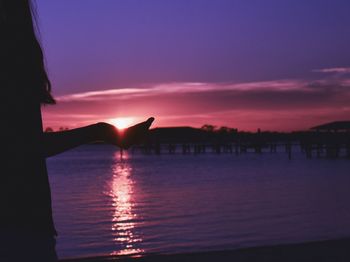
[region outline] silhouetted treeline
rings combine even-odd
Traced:
[[[54,129],[50,127],[46,127],[44,131],[45,132],[50,133],[48,132],[63,131],[69,130],[69,128],[67,127],[60,127],[56,130],[54,130]]]

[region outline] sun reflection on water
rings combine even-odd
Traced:
[[[136,247],[136,244],[142,242],[142,239],[135,231],[136,222],[135,221],[138,217],[134,210],[135,203],[134,194],[134,187],[135,183],[132,177],[132,166],[127,162],[128,155],[124,154],[122,160],[120,154],[115,154],[116,162],[113,171],[113,177],[111,182],[110,195],[112,197],[113,203],[112,231],[114,243],[119,247],[116,251],[112,252],[111,255],[138,255],[144,252],[144,250]]]

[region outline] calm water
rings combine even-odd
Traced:
[[[114,147],[100,145],[90,146],[75,149],[48,160],[56,226],[59,233],[57,248],[60,258],[116,254],[173,253],[209,250],[217,250],[282,243],[293,243],[302,241],[327,239],[350,236],[350,161],[345,159],[331,160],[306,159],[302,154],[294,154],[290,161],[285,153],[255,155],[251,154],[237,156],[233,155],[156,155],[124,154],[123,159]]]

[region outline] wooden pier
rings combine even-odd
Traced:
[[[145,154],[152,154],[156,155],[171,154],[195,155],[208,154],[226,154],[239,155],[252,153],[257,154],[269,154],[284,153],[289,159],[293,159],[294,156],[302,154],[308,159],[315,158],[325,158],[332,159],[345,158],[350,159],[350,121],[345,121],[341,122],[336,122],[314,127],[306,131],[299,131],[286,133],[280,132],[262,132],[259,128],[257,132],[239,132],[235,129],[220,129],[216,131],[210,130],[187,127],[156,128],[150,131],[150,135],[143,145],[133,148],[131,152],[139,152]]]
[[[230,154],[234,155],[251,154],[263,154],[270,153],[268,154],[285,153],[288,158],[292,159],[295,154],[303,154],[307,159],[318,158],[326,158],[331,159],[342,158],[346,158],[350,159],[350,143],[346,144],[331,144],[287,142],[281,142],[279,143],[251,144],[247,143],[227,143],[223,144],[219,143],[214,144],[208,143],[168,143],[146,144],[135,147],[131,150],[131,153],[139,153],[151,155],[172,155],[176,154],[189,155],[216,154]]]

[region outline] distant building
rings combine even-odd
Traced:
[[[317,126],[311,128],[311,130],[319,131],[336,132],[350,132],[350,121],[335,121],[337,122],[332,122],[324,124]]]

